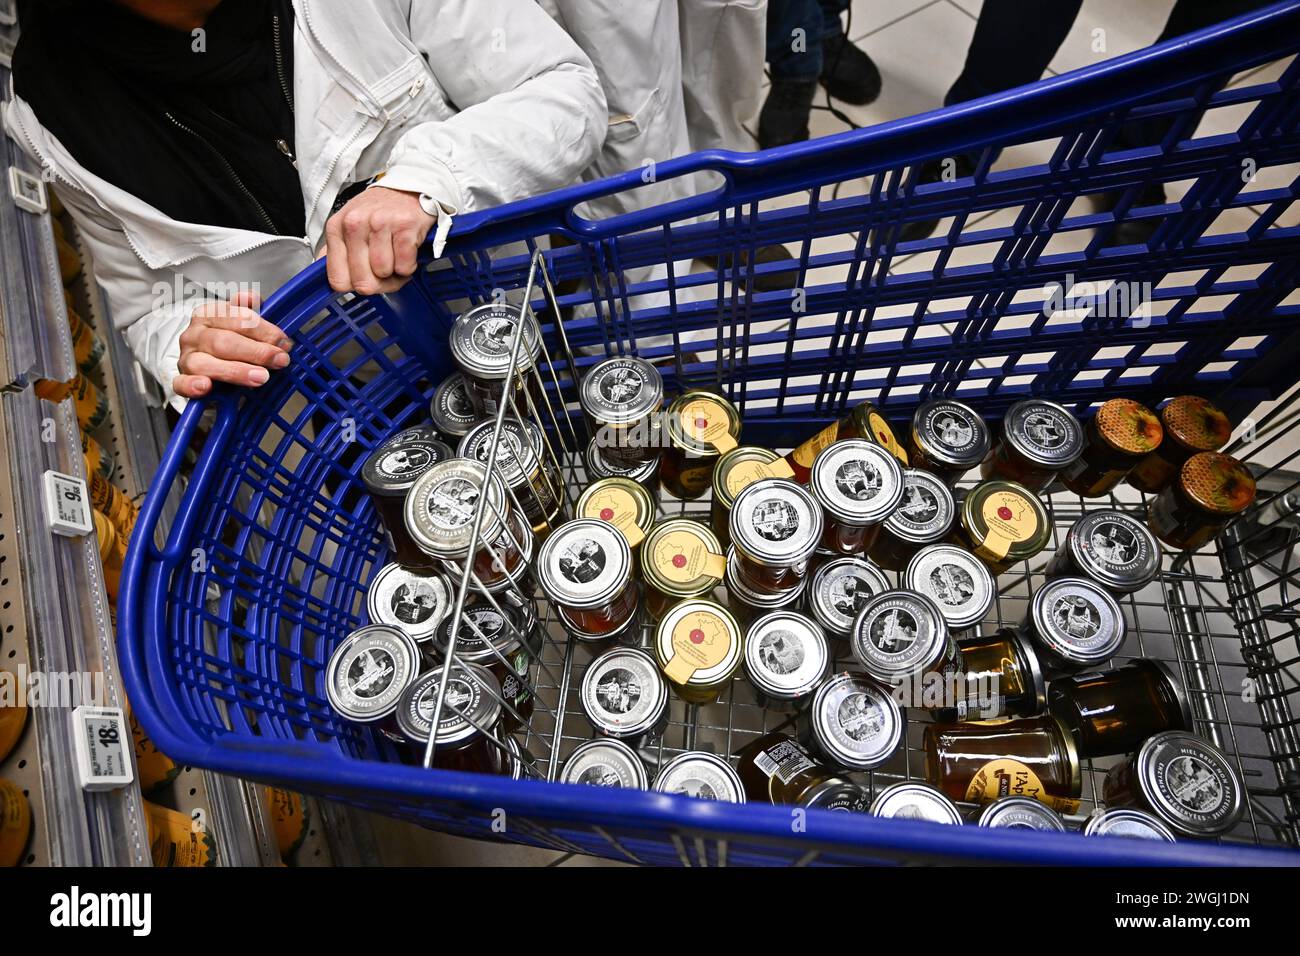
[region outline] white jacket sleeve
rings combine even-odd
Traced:
[[[382,185],[390,188],[431,194],[453,213],[464,214],[549,191],[574,182],[597,155],[606,135],[607,119],[605,97],[590,59],[533,0],[477,0],[473,3],[412,3],[410,17],[410,34],[457,113],[446,121],[417,125],[402,136],[393,149]]]

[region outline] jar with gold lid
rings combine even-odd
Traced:
[[[658,456],[659,440],[658,413],[663,403],[664,391],[662,376],[652,364],[635,356],[620,356],[602,360],[591,367],[582,378],[579,394],[579,402],[597,446],[606,460],[626,465],[645,463]]]
[[[1138,658],[1116,669],[1057,678],[1052,681],[1048,701],[1051,710],[1073,733],[1082,757],[1093,758],[1134,752],[1148,737],[1169,730],[1193,731],[1192,709],[1180,682],[1166,662]]]
[[[1021,629],[1039,653],[1040,660],[1049,678],[1098,667],[1116,655],[1124,644],[1127,626],[1118,605],[1110,594],[1091,581],[1081,578],[1057,578],[1043,584],[1035,591]]]
[[[953,534],[957,543],[966,547],[986,564],[995,575],[1004,572],[1017,562],[1029,560],[1045,548],[1051,537],[1051,523],[1045,508],[1037,496],[1020,485],[998,480],[983,481],[967,493],[961,505],[959,530]]]
[[[983,419],[969,405],[950,399],[939,399],[924,403],[917,408],[912,419],[909,453],[911,467],[930,471],[951,488],[968,471],[980,465],[989,451],[991,440],[989,430]]]
[[[1151,503],[1148,512],[1148,527],[1166,545],[1184,551],[1197,550],[1210,542],[1233,520],[1254,502],[1257,488],[1255,478],[1246,466],[1233,457],[1215,452],[1202,452],[1187,459],[1180,469],[1177,480],[1162,491]]]
[[[866,789],[843,776],[837,771],[821,765],[809,749],[788,733],[772,732],[758,738],[747,745],[738,754],[737,771],[750,801],[784,805],[811,807],[843,812],[866,813],[870,803],[870,794]]]
[[[958,642],[963,680],[955,685],[962,694],[954,707],[937,709],[936,718],[945,721],[987,720],[1005,717],[1033,717],[1045,711],[1048,698],[1048,686],[1042,666],[1032,645],[1011,629],[1005,627],[988,636],[974,637]]]
[[[910,561],[903,576],[903,587],[924,595],[932,600],[952,632],[960,636],[980,624],[993,606],[996,590],[993,578],[986,564],[964,549],[948,544],[935,544],[922,549]]]
[[[405,503],[409,493],[423,474],[436,464],[452,457],[451,448],[436,440],[409,439],[403,442],[383,444],[370,454],[362,467],[361,478],[374,504],[394,560],[406,567],[428,569],[436,567],[434,559],[420,548],[405,526]]]
[[[810,614],[822,627],[829,637],[847,640],[851,634],[856,616],[871,598],[892,589],[884,574],[867,560],[855,557],[839,557],[819,566],[814,572],[808,585],[806,604]]]
[[[1180,396],[1172,399],[1161,408],[1159,414],[1165,437],[1159,447],[1142,459],[1127,476],[1129,484],[1146,493],[1155,494],[1167,487],[1176,479],[1184,462],[1193,455],[1203,452],[1217,452],[1230,441],[1233,426],[1225,413],[1207,400],[1198,396]]]
[[[802,443],[785,456],[785,460],[794,473],[792,477],[800,483],[808,482],[814,460],[823,450],[836,442],[849,439],[864,439],[875,443],[886,449],[905,467],[909,461],[907,451],[897,437],[892,427],[879,409],[869,402],[863,402],[852,410],[846,417],[829,425]]]
[[[931,674],[945,675],[958,673],[961,661],[959,651],[938,608],[930,599],[919,593],[905,590],[890,590],[869,600],[856,617],[850,639],[850,648],[854,657],[872,678],[887,687],[895,687],[905,682]]]
[[[725,581],[729,608],[743,627],[747,628],[764,615],[780,610],[795,610],[804,596],[808,580],[804,579],[791,589],[777,592],[758,592],[746,584],[739,576],[739,567],[734,547],[728,550]]]
[[[948,537],[956,516],[956,506],[952,493],[945,484],[929,472],[908,468],[903,471],[903,495],[895,511],[886,518],[868,552],[878,566],[887,570],[901,571],[918,552],[927,546],[936,544]]]
[[[882,765],[897,752],[906,729],[906,717],[894,697],[878,684],[861,674],[840,673],[821,684],[810,707],[811,738],[818,752],[833,766],[856,771],[870,770]]]
[[[430,417],[434,427],[441,434],[456,439],[463,437],[481,418],[468,392],[465,373],[457,372],[442,381],[435,391],[430,403]]]
[[[495,419],[488,419],[474,426],[460,441],[457,451],[460,457],[486,464],[495,443],[494,472],[505,482],[512,506],[522,511],[534,533],[540,535],[558,524],[561,499],[563,495],[563,480],[553,462],[546,458],[548,454],[540,427],[531,420],[508,415],[503,419],[499,442],[494,443]]]
[[[507,395],[511,396],[519,413],[526,415],[528,408],[525,392],[542,353],[541,333],[535,317],[529,311],[523,318],[523,339],[520,343],[515,374],[511,376],[511,355],[521,325],[519,308],[502,303],[488,303],[471,309],[458,317],[449,334],[449,349],[453,360],[464,375],[465,391],[479,416],[495,415]],[[534,388],[533,400],[539,409],[546,399]]]
[[[1159,419],[1150,409],[1131,399],[1117,398],[1103,403],[1085,427],[1085,445],[1078,458],[1060,473],[1060,479],[1065,488],[1085,498],[1104,497],[1124,480],[1137,464],[1161,446],[1164,433]]]
[[[869,549],[879,533],[882,525],[898,508],[904,494],[903,472],[895,457],[880,446],[863,439],[839,441],[823,450],[814,462],[807,488],[825,513],[821,546],[842,554],[862,554]]]
[[[1036,493],[1044,491],[1061,471],[1069,467],[1082,454],[1084,443],[1084,429],[1076,417],[1060,404],[1040,399],[1029,399],[1012,404],[1003,417],[1001,437],[981,466],[981,474],[984,479],[997,478],[1015,482]]]
[[[730,518],[729,530],[739,566],[738,577],[751,589],[760,593],[788,592],[807,577],[810,561],[821,540],[824,524],[822,508],[806,489],[790,480],[770,478],[758,481],[745,488],[735,500]]]
[[[537,582],[551,601],[580,632],[593,635],[608,635],[622,630],[635,615],[638,602],[637,589],[632,574],[632,556],[626,538],[613,524],[596,519],[583,518],[567,522],[553,532],[540,549],[536,570]]]
[[[576,747],[566,761],[559,774],[559,782],[565,783],[621,789],[648,790],[649,780],[643,761],[631,747],[617,739],[604,738],[582,742]]]
[[[1108,807],[1134,807],[1151,813],[1178,835],[1195,838],[1211,838],[1221,836],[1234,828],[1243,814],[1246,795],[1242,780],[1231,762],[1219,749],[1194,734],[1181,731],[1170,731],[1152,736],[1133,754],[1109,770],[1103,783],[1103,799]]]
[[[676,497],[685,500],[696,500],[711,487],[714,469],[719,457],[737,446],[741,425],[740,413],[727,399],[713,392],[694,390],[680,395],[668,406],[665,426],[669,445],[661,457],[660,476],[663,487]]]
[[[960,810],[955,803],[937,789],[926,784],[908,780],[891,785],[880,791],[872,801],[869,812],[876,817],[888,819],[899,819],[960,826],[964,821]]]
[[[492,774],[501,773],[507,757],[493,738],[502,713],[501,690],[497,680],[488,669],[477,664],[454,663],[447,679],[446,696],[438,717],[437,738],[432,766],[439,769]],[[397,712],[397,725],[409,746],[411,759],[421,761],[433,728],[433,722],[446,665],[440,665],[422,674],[403,693]]]
[[[575,509],[575,517],[603,521],[614,526],[622,534],[632,551],[635,565],[642,543],[653,524],[656,510],[655,501],[643,486],[630,479],[613,477],[598,480],[589,486],[578,499]]]
[[[644,607],[653,620],[660,620],[674,604],[684,600],[709,596],[722,581],[727,572],[727,561],[716,538],[707,526],[688,518],[673,518],[658,523],[651,530],[641,548],[642,563],[641,572],[645,587]]]
[[[806,704],[826,676],[830,662],[829,648],[825,634],[815,622],[794,611],[782,610],[766,614],[750,625],[745,638],[744,663],[747,676],[757,695],[759,705],[770,710],[793,711]]]
[[[1046,570],[1048,579],[1065,576],[1086,577],[1115,594],[1127,594],[1139,591],[1154,580],[1160,569],[1162,557],[1160,545],[1148,529],[1138,520],[1123,512],[1107,509],[1086,513],[1073,524]]]
[[[634,465],[625,465],[607,460],[592,438],[586,449],[584,460],[588,480],[593,482],[604,478],[617,477],[633,480],[646,489],[657,504],[660,498],[660,482],[659,478],[661,455],[656,455],[647,461]]]
[[[721,456],[714,470],[710,515],[710,526],[724,547],[730,543],[729,528],[730,513],[736,497],[749,485],[760,479],[774,477],[791,478],[794,473],[785,460],[771,450],[750,446],[738,446]]]
[[[691,600],[675,605],[659,623],[654,642],[658,664],[680,698],[690,704],[707,704],[715,702],[727,688],[740,665],[743,648],[743,635],[734,617],[727,609],[711,601]]]

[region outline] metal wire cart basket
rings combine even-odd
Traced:
[[[1248,864],[1300,860],[1300,726],[1297,721],[1300,506],[1296,453],[1283,450],[1300,402],[1272,404],[1300,378],[1300,208],[1300,3],[1290,2],[1164,45],[980,101],[762,154],[703,153],[661,164],[657,177],[698,176],[694,198],[600,222],[583,215],[583,202],[642,184],[640,171],[460,218],[446,255],[391,297],[333,295],[319,263],[279,291],[264,310],[294,338],[293,365],[258,391],[224,390],[186,408],[146,502],[125,569],[119,609],[120,653],[135,713],[161,750],[187,763],[320,794],[458,833],[644,862],[691,865],[911,861]],[[401,759],[385,736],[343,719],[328,705],[324,670],[337,643],[366,622],[367,587],[388,556],[360,476],[367,453],[400,430],[426,420],[433,388],[452,371],[446,336],[458,313],[490,300],[532,309],[545,339],[531,388],[510,409],[542,426],[545,456],[567,513],[587,480],[574,378],[604,356],[632,353],[660,364],[670,394],[695,386],[719,390],[742,411],[745,443],[786,450],[867,399],[902,423],[922,400],[952,395],[996,421],[1012,402],[1035,395],[1063,403],[1082,418],[1102,400],[1124,394],[1150,406],[1184,392],[1205,395],[1248,425],[1230,452],[1250,464],[1260,486],[1256,504],[1206,549],[1167,556],[1156,580],[1121,602],[1129,636],[1117,659],[1165,660],[1186,685],[1199,735],[1219,745],[1247,785],[1242,822],[1221,840],[1169,844],[935,825],[810,809],[796,827],[789,808],[550,783],[576,745],[593,736],[575,696],[592,651],[568,637],[545,600],[537,600],[547,637],[529,673],[537,705],[519,740],[531,758],[522,779],[434,769]],[[716,705],[670,704],[667,728],[644,753],[653,764],[694,749],[731,757],[779,723],[739,675]],[[1086,511],[1113,506],[1141,516],[1147,499],[1127,491],[1099,501],[1057,491],[1046,498],[1054,530],[1048,550],[1002,574],[985,629],[1018,624],[1067,528]],[[874,790],[923,774],[919,716],[892,761],[860,778]],[[920,184],[921,164],[962,154],[973,158],[973,174]],[[1082,816],[1096,807],[1110,758],[1085,764]],[[1113,245],[1111,235],[1127,219],[1158,224],[1146,245]],[[795,258],[753,265],[757,247],[782,242]],[[905,224],[938,219],[933,239],[904,240]],[[794,290],[759,291],[756,280],[785,271]],[[1147,128],[1149,146],[1119,149],[1122,131]],[[1165,184],[1165,203],[1138,205],[1148,184]],[[664,494],[661,515],[699,511]],[[478,579],[462,574],[455,614]],[[1093,198],[1116,193],[1111,211],[1094,212]],[[189,478],[180,477],[190,447],[200,447]],[[1048,304],[1054,287],[1074,292],[1064,304]],[[492,470],[505,409],[494,419]]]

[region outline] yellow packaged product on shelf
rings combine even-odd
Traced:
[[[70,305],[67,309],[67,316],[74,354],[78,369],[85,374],[99,365],[107,348],[104,342],[89,324],[82,320],[79,314]]]
[[[146,800],[144,806],[153,862],[156,867],[169,868],[191,868],[216,866],[216,849],[210,834],[184,813],[166,808]]]
[[[92,514],[95,531],[98,542],[105,586],[110,602],[115,603],[120,585],[120,578],[125,555],[125,542],[117,532],[113,524],[107,516],[95,508]]]
[[[133,713],[129,717],[134,746],[138,776],[142,791],[146,796],[164,787],[174,781],[181,771],[179,765],[169,757],[162,753],[144,732]]]
[[[283,859],[288,859],[301,845],[307,833],[309,816],[308,805],[299,794],[278,788],[266,787],[265,789],[270,808],[274,832],[276,837],[279,853]]]
[[[18,677],[11,671],[0,668],[0,762],[4,761],[15,749],[27,722],[28,710],[25,700],[25,688],[19,688]]]
[[[112,456],[91,436],[83,431],[81,437],[85,470],[87,475],[99,474],[106,479],[111,479],[115,465]]]
[[[83,430],[93,430],[101,425],[109,415],[109,405],[107,396],[85,375],[79,373],[71,383],[71,393],[75,403],[77,418]]]
[[[55,241],[58,256],[61,279],[66,284],[74,280],[82,273],[82,263],[80,257],[75,248],[63,238],[56,234]]]
[[[88,466],[88,485],[91,503],[93,508],[102,512],[111,520],[122,539],[128,542],[138,516],[138,507],[119,489],[104,477],[100,471],[92,471]]]
[[[8,780],[0,779],[0,867],[13,867],[19,864],[29,841],[32,829],[32,813],[27,797],[21,789]]]

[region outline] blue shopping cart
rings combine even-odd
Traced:
[[[124,571],[118,612],[120,657],[134,711],[159,748],[181,762],[318,794],[451,832],[642,862],[684,865],[965,861],[1071,864],[1297,864],[1300,855],[1253,845],[1300,845],[1300,690],[1287,668],[1300,620],[1284,504],[1295,496],[1291,459],[1269,435],[1289,406],[1255,423],[1259,439],[1237,451],[1260,475],[1259,503],[1202,555],[1169,557],[1157,582],[1123,602],[1131,633],[1124,655],[1166,659],[1185,679],[1200,733],[1219,744],[1246,782],[1250,798],[1241,824],[1221,842],[1166,844],[955,827],[772,806],[722,804],[648,792],[614,791],[409,766],[382,736],[341,719],[327,703],[323,672],[335,645],[365,621],[366,586],[387,557],[375,513],[359,481],[362,453],[425,416],[433,389],[452,370],[444,342],[453,319],[468,307],[525,289],[536,252],[559,297],[529,296],[551,352],[557,353],[559,314],[574,368],[560,364],[550,392],[556,408],[573,408],[572,378],[602,355],[629,352],[662,362],[668,389],[718,388],[743,411],[745,443],[788,448],[866,399],[900,420],[932,396],[955,395],[991,419],[1025,396],[1047,396],[1080,412],[1119,393],[1153,405],[1180,392],[1207,394],[1240,416],[1280,396],[1300,378],[1300,214],[1300,2],[1289,2],[1150,49],[979,101],[764,153],[703,152],[661,164],[660,178],[708,173],[721,185],[689,199],[599,222],[580,215],[583,202],[640,185],[639,171],[459,218],[443,260],[427,263],[400,293],[370,298],[331,293],[319,262],[274,294],[264,312],[295,339],[294,364],[256,392],[224,389],[186,408],[144,505]],[[549,639],[536,681],[540,705],[525,742],[545,777],[590,731],[571,699],[587,654],[564,640],[548,612]],[[708,746],[728,757],[773,726],[741,678],[716,706],[674,704],[659,756]],[[1051,552],[1007,574],[987,626],[1016,624]],[[923,774],[917,722],[891,769],[868,774],[869,787]],[[972,174],[922,183],[921,164],[968,155]],[[1062,527],[1099,503],[1057,493],[1049,506]],[[1115,227],[1127,219],[1156,224],[1145,245],[1113,245]],[[1148,146],[1118,149],[1125,127],[1140,123],[1161,132]],[[1084,809],[1097,805],[1106,764],[1085,767]],[[753,265],[757,248],[778,243],[792,251],[790,259]],[[905,224],[938,220],[933,238],[903,240]],[[756,276],[786,273],[792,290],[759,291]],[[1166,201],[1139,206],[1148,185],[1164,184]],[[551,430],[569,467],[581,452]],[[1115,200],[1102,212],[1090,203],[1103,193]],[[198,464],[181,476],[191,446]]]

